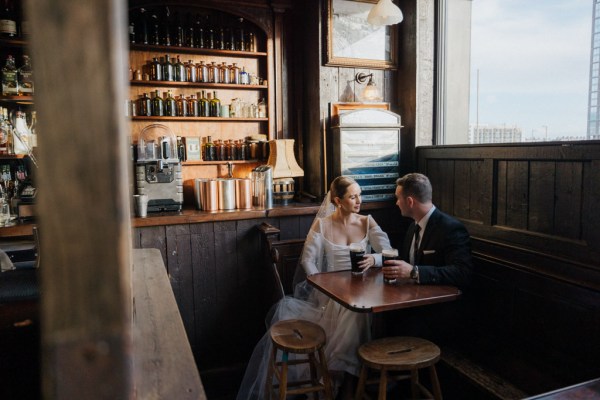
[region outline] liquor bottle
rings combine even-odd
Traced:
[[[162,66],[163,80],[168,81],[174,81],[175,79],[175,72],[174,67],[170,60],[170,58],[168,54],[166,54]]]
[[[246,49],[245,35],[244,26],[244,19],[239,17],[238,22],[238,26],[236,30],[236,36],[235,40],[236,40],[235,46],[236,50],[241,51],[245,51]]]
[[[176,116],[177,114],[176,106],[176,102],[172,95],[171,90],[167,90],[167,95],[164,101],[164,115],[167,116]]]
[[[152,45],[160,45],[161,41],[160,28],[160,21],[156,12],[153,12],[150,17],[150,21],[149,23],[151,31],[149,40]]]
[[[19,95],[25,95],[29,96],[33,95],[34,91],[33,69],[32,69],[30,61],[30,57],[27,55],[23,55],[23,59],[24,63],[18,70],[18,81],[19,85],[18,91]]]
[[[15,0],[2,0],[2,6],[0,9],[0,36],[7,38],[15,38],[17,35],[17,21],[15,9]]]
[[[226,30],[226,41],[227,39],[226,48],[228,50],[235,50],[235,29],[231,27],[227,27]]]
[[[29,16],[27,12],[25,12],[24,7],[23,1],[21,1],[18,8],[17,25],[17,36],[29,41],[30,31],[30,27],[31,25],[29,21]]]
[[[182,117],[187,117],[188,115],[188,103],[183,94],[179,94],[181,95],[176,99],[176,115]]]
[[[147,93],[143,93],[142,97],[138,100],[138,115],[143,116],[152,116],[152,102]]]
[[[152,99],[152,116],[164,116],[164,101],[160,95],[159,90],[155,90],[155,95]]]
[[[195,95],[190,95],[190,97],[188,100],[188,116],[194,117],[198,117],[200,114],[199,109],[199,105],[198,100],[197,100]]]
[[[170,12],[169,7],[165,7],[163,14],[162,29],[162,44],[166,46],[171,46],[172,44],[171,31],[171,25]]]
[[[214,61],[208,66],[209,70],[209,82],[212,83],[220,83],[219,66]]]
[[[210,22],[207,17],[207,22],[205,30],[205,48],[214,49],[216,48],[215,32],[211,22]]]
[[[6,145],[7,149],[7,154],[11,155],[15,154],[14,147],[14,136],[12,124],[8,123],[9,120],[8,115],[8,109],[4,108],[3,112],[3,116],[4,120],[7,124],[7,132],[8,132]]]
[[[183,47],[185,43],[185,33],[184,28],[181,17],[179,13],[180,12],[175,12],[175,18],[174,16],[175,24],[175,45],[181,47]]]
[[[177,136],[177,152],[179,161],[184,162],[182,161],[186,161],[186,159],[185,146],[181,137],[179,136]]]
[[[200,48],[204,48],[206,47],[205,38],[205,33],[201,18],[199,14],[196,15],[195,26],[195,39],[196,47]]]
[[[163,79],[162,67],[157,57],[153,57],[153,59],[151,63],[150,64],[150,80],[157,81],[162,81]]]
[[[197,82],[197,70],[195,65],[192,60],[188,60],[188,62],[184,64],[186,76],[186,81],[191,82]]]
[[[216,161],[216,149],[213,142],[212,141],[212,137],[208,135],[204,148],[203,156],[204,155],[203,159],[206,161]]]
[[[36,127],[37,123],[36,111],[32,111],[31,114],[31,122],[29,126],[28,125],[31,135],[31,146],[33,147],[37,147],[37,139],[38,141],[37,131]]]
[[[0,107],[0,154],[4,155],[8,154],[8,146],[7,148],[10,125],[9,126],[7,121],[4,118],[4,108]]]
[[[213,117],[219,117],[220,115],[220,109],[221,104],[220,99],[217,98],[217,94],[216,91],[213,91],[213,98],[209,100],[211,101],[209,102],[210,116]]]
[[[129,16],[129,28],[128,26],[129,41],[132,45],[136,43],[136,22],[132,13],[130,13]]]
[[[223,62],[219,67],[219,74],[220,78],[219,78],[221,83],[230,84],[231,74],[229,67],[228,67],[226,62]]]
[[[210,115],[209,101],[205,94],[205,91],[202,91],[198,101],[199,103],[199,113],[201,117],[209,117]]]
[[[207,65],[202,61],[201,61],[196,65],[196,69],[197,81],[200,82],[209,82],[209,74]]]
[[[138,21],[135,34],[137,35],[137,42],[145,45],[149,44],[150,39],[149,26],[149,15],[148,11],[144,8],[140,8]]]
[[[237,65],[237,63],[233,63],[231,68],[230,69],[231,77],[230,82],[234,84],[239,84],[241,83],[240,74],[240,69]]]
[[[246,50],[252,52],[256,52],[256,38],[254,33],[253,32],[249,32],[247,35],[247,39]]]
[[[222,50],[226,49],[225,48],[225,35],[224,28],[222,27],[216,27],[214,28],[215,38],[215,49]]]
[[[258,118],[267,118],[267,106],[266,102],[264,98],[261,98],[258,103]]]
[[[19,87],[18,83],[17,70],[15,65],[15,61],[12,55],[8,55],[6,61],[5,65],[2,70],[2,94],[6,96],[13,96],[18,95]]]
[[[184,64],[180,61],[180,56],[178,55],[176,59],[172,59],[172,62],[174,67],[175,77],[175,81],[180,82],[185,82],[186,80],[186,72]]]
[[[248,72],[245,71],[245,67],[242,67],[242,69],[240,73],[240,83],[246,85],[250,83],[250,77],[248,73]]]
[[[191,14],[188,14],[187,18],[187,22],[185,28],[185,46],[191,48],[192,48],[196,47],[195,38],[196,40],[195,28],[195,24],[192,22],[191,18]]]

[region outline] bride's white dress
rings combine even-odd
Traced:
[[[357,352],[359,346],[370,339],[371,316],[367,313],[357,313],[347,309],[317,290],[313,290],[305,280],[296,285],[294,296],[287,296],[278,302],[272,309],[269,325],[281,320],[292,319],[302,319],[311,321],[320,325],[326,333],[327,343],[324,350],[329,370],[336,376],[341,376],[344,371],[357,376],[360,368]],[[300,263],[308,275],[321,272],[350,269],[349,245],[342,245],[331,242],[322,233],[323,229],[309,231]],[[268,331],[256,346],[247,368],[236,400],[265,399],[265,382],[271,345]],[[381,266],[381,250],[391,248],[387,235],[374,223],[369,215],[367,233],[361,242],[370,254],[372,248],[378,254],[374,254],[377,266]],[[289,381],[306,379],[309,375],[308,368],[298,367],[289,369]]]

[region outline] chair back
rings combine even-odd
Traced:
[[[287,295],[293,295],[296,269],[303,249],[305,239],[301,239],[279,240],[280,229],[266,223],[262,223],[258,228],[264,242],[266,258],[266,263],[271,270],[271,274],[273,279],[274,292],[273,303]]]

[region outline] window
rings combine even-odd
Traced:
[[[597,99],[600,86],[600,0],[550,0],[542,2],[515,0],[441,0],[438,4],[438,27],[436,144],[489,143],[600,139],[600,125],[595,121],[600,112],[600,105]]]

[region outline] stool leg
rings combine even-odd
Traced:
[[[358,384],[357,389],[355,396],[355,400],[363,400],[364,396],[365,385],[368,372],[367,366],[363,365],[361,369],[361,371]]]
[[[323,349],[321,346],[318,351],[319,356],[319,360],[321,368],[321,374],[325,388],[325,396],[327,400],[334,400],[331,380]]]
[[[308,355],[311,380],[313,386],[318,386],[319,384],[318,378],[317,375],[317,371],[319,368],[319,364],[318,364],[314,353],[313,353],[308,354]],[[318,392],[314,392],[312,397],[314,398],[312,399],[318,400],[319,398]]]
[[[441,390],[436,370],[435,365],[433,365],[429,368],[430,370],[430,376],[433,388],[433,393],[435,400],[442,400],[442,397]]]
[[[382,368],[380,374],[380,380],[379,389],[378,400],[386,400],[387,396],[387,370],[386,368]]]
[[[279,391],[279,400],[285,400],[286,398],[287,387],[288,359],[288,352],[284,351],[282,355],[281,370],[281,375]]]
[[[277,349],[273,345],[271,352],[271,356],[270,354],[268,369],[267,378],[265,384],[265,386],[266,392],[268,396],[268,400],[272,400],[273,386],[272,387],[273,379],[273,374],[275,366]]]
[[[419,386],[418,388],[419,378],[418,371],[417,369],[413,369],[412,371],[411,369],[411,390],[412,398],[415,399],[419,397],[420,391]]]

